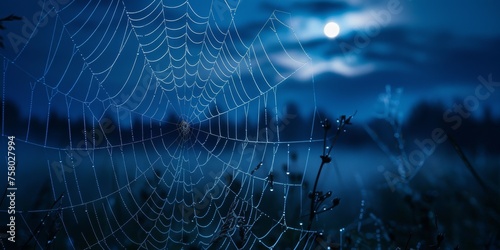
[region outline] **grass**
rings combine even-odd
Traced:
[[[473,180],[465,185],[461,185],[453,172],[443,176],[432,176],[431,169],[441,167],[433,164],[432,158],[421,171],[415,174],[413,180],[398,185],[393,193],[387,186],[372,189],[373,196],[364,197],[359,210],[359,217],[353,216],[352,222],[341,226],[346,229],[340,233],[336,225],[318,225],[318,221],[329,221],[338,219],[338,210],[356,210],[356,207],[348,207],[343,204],[339,206],[341,199],[334,196],[335,192],[321,190],[321,185],[329,166],[333,165],[332,152],[346,128],[351,124],[353,116],[339,116],[336,128],[329,120],[322,120],[322,150],[320,155],[321,161],[316,173],[313,169],[314,184],[310,185],[299,175],[292,181],[293,172],[288,178],[293,183],[303,183],[303,190],[311,191],[308,196],[296,193],[286,193],[290,208],[298,204],[297,200],[304,201],[307,219],[304,230],[297,226],[301,210],[295,214],[291,213],[287,214],[286,226],[281,218],[280,203],[285,192],[280,189],[283,179],[280,171],[275,169],[266,174],[268,165],[260,161],[250,169],[248,175],[234,174],[225,183],[224,196],[210,201],[220,215],[221,221],[206,225],[219,229],[214,233],[213,244],[231,249],[231,247],[243,248],[251,246],[257,249],[263,248],[264,243],[272,246],[276,241],[275,249],[283,249],[298,243],[304,244],[307,249],[404,249],[467,249],[471,246],[482,245],[482,249],[495,249],[499,247],[498,230],[494,226],[500,226],[498,197],[498,188],[488,182],[489,178],[475,164],[474,159],[468,156],[469,152],[460,145],[455,137],[449,134],[448,136],[454,155],[449,154],[445,156],[457,156],[465,167],[455,166]],[[22,240],[24,244],[31,247],[42,241],[47,244],[38,248],[50,249],[56,234],[59,247],[71,234],[63,234],[58,224],[63,213],[70,210],[60,211],[61,202],[68,200],[61,195],[53,202],[47,203],[48,197],[38,196],[39,204],[33,207],[50,207],[50,212],[35,214],[29,220],[33,222],[31,236]],[[149,185],[134,190],[142,190],[138,204],[147,206],[164,203],[167,198],[168,187],[158,185],[163,174],[158,173],[148,179]],[[152,224],[137,223],[148,230],[138,230],[145,235],[138,235],[137,239],[145,238],[150,229],[156,229],[156,220],[148,220],[147,217],[158,213],[147,214],[147,207],[142,207],[137,221],[148,221]],[[128,204],[117,202],[112,210],[119,223],[132,218],[127,216],[123,207]],[[400,158],[402,153],[400,145],[405,141],[388,138],[398,146],[388,147],[395,159]],[[267,220],[260,212],[275,211],[269,216],[277,220]],[[264,183],[263,191],[254,186],[250,186],[249,182]],[[251,200],[244,194],[248,190],[254,192],[256,197]],[[136,224],[127,225],[120,228],[126,231],[133,228]],[[191,239],[186,237],[186,240],[175,245],[188,244]],[[374,203],[382,203],[383,209],[376,209]],[[218,214],[202,215],[207,218],[213,216],[219,219]],[[125,241],[124,246],[138,246]],[[262,237],[262,243],[258,243],[256,236]],[[102,214],[95,213],[96,217],[103,218]],[[164,211],[170,212],[166,203]],[[157,231],[157,237],[165,236]],[[389,124],[391,129],[395,129],[394,124]],[[453,159],[448,157],[445,164]],[[381,138],[377,143],[385,143]],[[269,188],[273,188],[275,192],[269,192]],[[335,208],[335,213],[327,213]],[[265,196],[262,200],[256,196]],[[275,224],[267,226],[265,222]],[[169,240],[176,240],[171,235]],[[397,129],[401,135],[404,131]],[[330,175],[327,180],[332,181]],[[353,188],[353,192],[360,191]]]

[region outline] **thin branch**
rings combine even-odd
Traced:
[[[2,18],[0,18],[0,23],[4,21],[11,21],[18,20],[22,20],[22,17],[17,16],[12,14],[9,15],[9,16]]]
[[[322,211],[317,211],[326,199],[331,196],[331,191],[324,195],[322,192],[318,192],[317,189],[318,184],[324,165],[331,162],[331,158],[330,156],[333,147],[344,130],[346,125],[351,125],[351,120],[356,113],[348,117],[342,115],[338,121],[339,125],[338,124],[337,130],[334,137],[333,137],[331,145],[326,152],[326,144],[328,131],[330,130],[331,126],[330,122],[326,119],[324,120],[323,127],[324,131],[323,142],[323,153],[320,157],[321,159],[321,163],[317,173],[312,192],[309,196],[311,200],[310,207],[309,219],[309,223],[307,229],[310,230],[313,221],[315,216],[323,212],[331,210],[339,204],[340,200],[339,198],[334,198],[332,206]]]
[[[478,173],[474,167],[470,162],[459,145],[453,137],[448,132],[447,135],[450,142],[453,146],[459,156],[464,163],[467,168],[471,173],[475,179],[484,190],[489,193],[492,193],[498,196],[499,192],[486,183]]]
[[[37,226],[33,232],[23,246],[23,249],[25,249],[30,241],[35,237],[37,236],[41,228],[45,223],[45,221],[49,218],[50,214],[55,206],[64,196],[64,191],[53,203],[50,209],[41,221]]]

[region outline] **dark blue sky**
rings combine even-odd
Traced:
[[[290,10],[292,14],[292,24],[296,27],[295,31],[312,60],[311,65],[304,74],[299,73],[297,79],[307,78],[309,73],[314,73],[318,89],[318,99],[331,102],[346,114],[351,107],[360,110],[360,115],[366,115],[376,99],[378,93],[382,92],[387,83],[394,88],[400,87],[404,89],[402,107],[405,111],[418,101],[443,101],[446,106],[453,107],[452,103],[474,94],[475,88],[479,83],[476,77],[491,74],[493,79],[499,79],[496,75],[500,67],[499,59],[500,52],[497,48],[500,41],[500,17],[496,14],[500,9],[500,3],[493,1],[482,1],[475,3],[468,1],[368,1],[295,1],[288,4],[264,4],[268,9],[279,8]],[[321,28],[329,20],[338,22],[341,28],[341,34],[335,39],[326,39]],[[500,97],[493,96],[481,104],[494,106],[495,113],[500,114],[497,103]],[[348,49],[353,53],[344,53]],[[391,13],[390,8],[396,10]]]
[[[305,114],[315,107],[337,113],[351,113],[357,110],[359,119],[372,117],[379,94],[385,92],[385,85],[403,89],[401,107],[403,114],[420,101],[442,101],[448,108],[474,94],[479,82],[478,76],[500,82],[500,51],[497,47],[500,42],[500,3],[496,1],[418,1],[414,0],[364,1],[310,1],[300,0],[275,2],[267,1],[190,1],[188,5],[181,1],[168,1],[161,12],[159,2],[147,3],[134,3],[130,1],[54,1],[58,6],[43,7],[35,3],[20,4],[9,1],[1,4],[0,16],[15,14],[26,19],[21,22],[4,23],[8,30],[2,31],[5,47],[0,53],[5,64],[10,65],[1,72],[5,75],[5,98],[18,104],[22,113],[46,117],[49,103],[51,112],[80,118],[86,107],[97,119],[107,110],[119,108],[138,114],[161,119],[167,113],[202,118],[199,114],[207,111],[215,102],[222,110],[234,108],[259,96],[259,91],[269,90],[268,85],[278,86],[278,103],[296,102]],[[323,35],[323,26],[329,21],[336,21],[342,30],[337,38],[329,39]],[[494,114],[500,115],[499,97],[496,91],[479,103],[492,106]],[[226,105],[220,105],[229,97],[234,97],[246,88],[247,96]],[[240,88],[222,87],[229,78],[242,80]],[[264,77],[256,80],[247,71],[250,67],[261,70]],[[32,25],[40,13],[45,19],[37,25],[34,35]],[[248,61],[239,55],[249,51]],[[137,91],[140,97],[135,102],[132,97]],[[222,52],[215,50],[222,40]]]

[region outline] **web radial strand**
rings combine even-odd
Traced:
[[[314,138],[314,121],[304,127],[298,124],[299,108],[286,103],[294,98],[287,95],[286,84],[296,84],[292,77],[311,61],[288,24],[288,13],[274,12],[254,34],[243,34],[235,19],[240,1],[125,1],[69,1],[46,15],[47,25],[37,25],[37,34],[31,36],[17,55],[2,54],[2,136],[16,135],[20,151],[34,153],[19,171],[19,179],[27,180],[34,175],[39,179],[26,185],[40,190],[36,204],[25,201],[19,236],[32,235],[32,240],[24,239],[30,247],[44,248],[49,241],[56,248],[118,248],[173,249],[194,246],[204,249],[218,248],[233,249],[278,248],[291,245],[312,246],[314,239],[302,226],[301,221],[304,185]],[[306,87],[301,97],[310,100],[316,108],[313,81],[305,81]],[[298,151],[307,153],[298,157],[292,156]],[[298,135],[292,131],[308,131]]]

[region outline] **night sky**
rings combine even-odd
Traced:
[[[297,48],[298,53],[296,59],[307,64],[283,83],[282,102],[299,102],[296,96],[311,86],[311,81],[314,77],[318,107],[332,107],[338,113],[350,113],[357,109],[359,119],[372,117],[374,104],[387,85],[403,89],[402,113],[406,116],[413,106],[421,101],[440,102],[451,108],[455,102],[473,94],[481,76],[487,79],[489,75],[496,81],[500,55],[497,48],[500,34],[498,12],[500,5],[497,1],[483,1],[476,3],[465,1],[441,1],[432,3],[427,1],[371,1],[367,3],[360,1],[283,1],[277,4],[266,1],[241,1],[234,12],[234,26],[244,43],[250,43],[258,33],[263,38],[274,35],[265,29],[259,33],[275,10],[286,12],[276,14],[294,30],[283,31],[282,43],[286,46],[298,46],[297,39],[306,53],[301,54],[301,48]],[[59,53],[71,53],[73,46],[68,37],[82,23],[86,24],[74,38],[77,45],[91,35],[91,41],[98,40],[95,33],[110,31],[118,25],[118,32],[125,24],[121,22],[112,23],[112,27],[100,26],[97,30],[92,28],[101,20],[87,19],[89,12],[97,17],[118,10],[114,16],[103,21],[119,20],[123,6],[118,4],[111,9],[99,4],[95,9],[77,2],[62,1],[65,10],[56,18],[49,12],[49,19],[26,44],[21,42],[14,46],[7,35],[10,31],[23,37],[23,26],[27,33],[33,27],[20,22],[5,23],[7,30],[3,31],[5,47],[1,52],[6,60],[13,61],[32,78],[15,84],[11,92],[6,93],[6,99],[20,105],[22,113],[27,114],[25,99],[30,99],[26,81],[54,80],[59,81],[58,77],[51,77],[67,70],[68,74],[77,74],[82,67],[77,58],[70,62],[78,66],[66,69],[61,66],[68,63],[68,58],[54,60],[50,70],[43,74],[50,49],[59,46]],[[15,14],[32,20],[40,9],[38,5],[21,5],[5,1],[0,11],[2,15]],[[137,44],[125,44],[125,48],[113,67],[127,69],[137,50]],[[267,50],[278,66],[294,68],[293,64],[270,42]],[[338,37],[329,40],[323,33],[323,26],[329,21],[337,21],[341,30]],[[55,21],[58,17],[65,23],[79,13],[65,28],[60,43],[53,43],[53,33],[61,29]],[[495,115],[500,115],[496,94],[481,102],[480,107],[491,106]],[[229,11],[219,6],[216,1],[213,9],[225,24],[229,23]],[[209,5],[202,0],[191,5],[202,15],[206,15]],[[302,112],[311,112],[315,102],[300,102]],[[109,46],[117,46],[121,40],[115,39]],[[117,79],[108,79],[109,84],[119,84]],[[46,112],[35,107],[33,114]],[[111,49],[108,59],[118,52]],[[94,71],[106,70],[98,65]],[[101,63],[110,65],[102,57]],[[84,45],[79,52],[86,53]],[[56,86],[59,82],[52,82],[50,86]],[[111,77],[122,73],[112,72]],[[75,86],[85,91],[81,84]],[[84,96],[73,95],[79,100]],[[482,116],[478,110],[475,115]],[[154,59],[156,52],[151,52]]]

